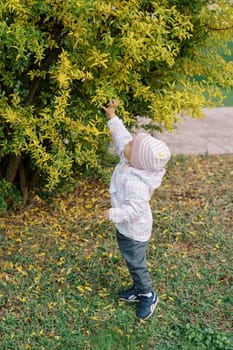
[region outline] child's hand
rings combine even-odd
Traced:
[[[105,210],[104,209],[103,216],[105,220],[109,220],[109,209]]]
[[[111,119],[115,116],[115,111],[117,107],[120,103],[121,102],[117,99],[115,100],[111,100],[109,103],[108,107],[102,106],[102,108],[105,112],[108,118]]]

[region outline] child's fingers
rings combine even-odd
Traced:
[[[121,102],[117,99],[114,99],[110,100],[110,101],[107,107],[103,106],[100,107],[106,112],[109,108],[116,108],[120,103]]]
[[[120,103],[121,102],[117,99],[112,99],[111,101],[110,99],[109,107],[112,108],[116,108]]]

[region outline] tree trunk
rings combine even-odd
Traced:
[[[20,189],[22,194],[23,200],[23,205],[26,206],[28,201],[28,186],[27,182],[25,169],[24,167],[24,163],[22,160],[20,163],[19,169],[19,173]]]
[[[23,205],[26,205],[28,200],[28,187],[25,169],[24,168],[24,163],[21,156],[17,156],[13,155],[10,158],[6,171],[6,173],[5,177],[7,181],[13,184],[18,172],[19,180],[19,185],[23,200]]]
[[[6,175],[5,177],[8,182],[13,183],[14,183],[15,178],[17,174],[17,172],[19,168],[21,160],[21,156],[12,155],[10,158],[6,171]]]

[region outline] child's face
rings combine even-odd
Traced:
[[[124,155],[125,157],[128,161],[130,164],[131,157],[132,145],[132,141],[131,141],[125,146],[124,151]]]

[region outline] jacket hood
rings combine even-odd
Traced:
[[[163,177],[166,171],[165,168],[160,169],[155,172],[152,172],[145,170],[138,169],[131,167],[131,172],[140,178],[143,182],[147,184],[151,191],[155,190],[157,188],[161,185]]]

